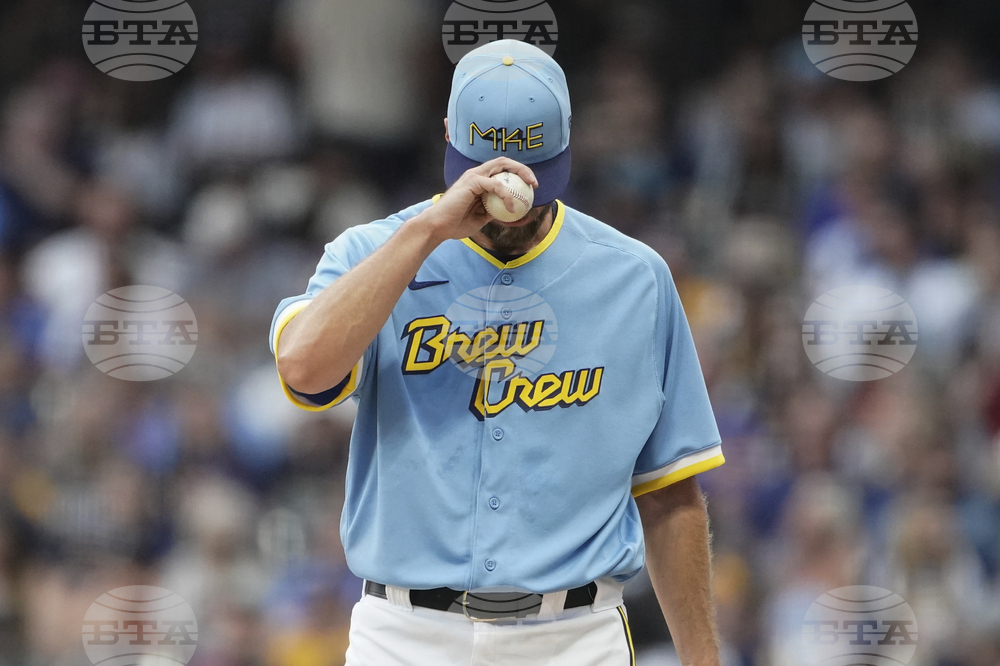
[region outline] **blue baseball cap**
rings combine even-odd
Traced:
[[[549,204],[560,196],[568,184],[571,161],[570,147],[571,107],[565,76],[559,65],[542,50],[528,43],[515,40],[497,40],[471,51],[459,61],[454,74],[448,108],[449,145],[446,150],[444,170],[445,182],[449,187],[467,170],[497,157],[504,156],[530,166],[540,184],[535,191],[534,206]]]

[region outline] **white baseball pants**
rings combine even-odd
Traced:
[[[625,611],[617,588],[617,605],[608,605],[607,593],[603,603],[600,580],[598,598],[592,606],[561,610],[565,592],[545,596],[540,617],[492,622],[473,621],[461,614],[410,606],[406,589],[388,587],[388,600],[365,594],[353,609],[346,666],[635,666],[634,654]]]

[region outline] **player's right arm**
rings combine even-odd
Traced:
[[[341,383],[350,373],[387,320],[393,308],[422,263],[438,245],[448,239],[468,237],[483,227],[490,219],[483,206],[481,198],[484,193],[492,192],[500,196],[508,210],[514,211],[514,199],[492,175],[506,170],[515,173],[535,188],[538,182],[529,167],[507,158],[497,158],[467,171],[434,205],[402,224],[395,234],[372,254],[324,289],[303,309],[284,325],[280,332],[280,345],[276,345],[277,370],[285,383],[300,394],[319,394]]]

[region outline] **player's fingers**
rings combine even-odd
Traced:
[[[492,176],[501,172],[506,171],[517,174],[523,180],[533,187],[538,187],[538,182],[534,173],[528,166],[507,157],[499,157],[482,164],[476,171],[483,175]]]
[[[496,173],[504,170],[504,165],[510,165],[515,161],[506,157],[498,157],[487,161],[473,168],[472,171],[478,175],[490,176]]]
[[[487,193],[493,193],[500,197],[508,211],[515,212],[515,201],[511,192],[500,182],[491,178],[477,174],[470,183],[476,193],[481,195]]]

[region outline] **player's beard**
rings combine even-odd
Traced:
[[[517,254],[523,250],[537,234],[551,208],[551,204],[533,208],[527,215],[533,218],[517,227],[510,227],[493,220],[480,229],[483,234],[491,243],[495,251],[502,254]]]

